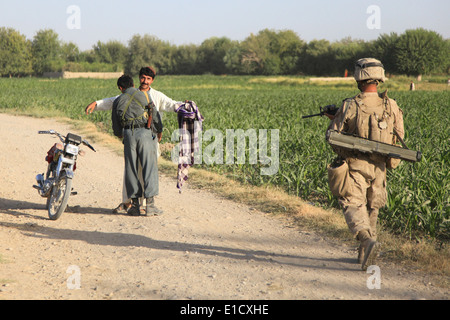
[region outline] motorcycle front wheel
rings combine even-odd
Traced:
[[[67,177],[65,173],[61,173],[61,175],[52,188],[51,194],[47,199],[47,205],[49,217],[51,220],[55,220],[59,219],[62,214],[65,210],[67,206],[69,197],[71,193],[72,178]]]

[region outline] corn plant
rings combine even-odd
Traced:
[[[288,193],[324,207],[338,207],[337,199],[331,195],[327,182],[326,166],[335,156],[325,140],[325,132],[330,120],[324,118],[301,119],[302,115],[318,113],[319,107],[331,104],[340,105],[343,99],[356,95],[358,91],[353,83],[325,85],[309,84],[307,79],[296,78],[291,81],[269,81],[264,77],[234,76],[158,76],[153,87],[177,101],[194,100],[205,117],[204,130],[215,129],[225,133],[226,129],[279,129],[280,142],[279,149],[279,169],[276,175],[261,176],[259,164],[200,165],[203,169],[216,172],[250,185],[277,185]],[[449,170],[450,144],[450,91],[393,91],[388,96],[396,99],[404,114],[406,134],[405,140],[409,147],[423,152],[423,161],[413,164],[403,162],[397,169],[388,172],[388,204],[381,212],[380,220],[393,231],[412,237],[424,235],[446,241],[450,238],[450,202],[449,198],[450,182]],[[100,128],[111,133],[110,112],[96,112],[90,116],[84,115],[84,108],[92,101],[119,94],[115,80],[74,79],[70,80],[50,80],[33,78],[11,79],[2,78],[0,84],[4,93],[0,97],[0,109],[16,109],[25,112],[60,113],[74,119],[84,119],[95,122]],[[176,114],[162,114],[165,127],[163,142],[170,142],[171,133],[177,128]]]

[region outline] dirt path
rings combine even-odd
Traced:
[[[123,159],[101,145],[95,144],[97,154],[86,149],[86,157],[80,157],[73,185],[78,194],[68,200],[71,207],[79,206],[74,213],[65,212],[58,221],[49,221],[44,201],[32,187],[36,174],[44,172],[46,152],[57,139],[47,135],[38,135],[36,131],[52,129],[65,133],[71,131],[67,125],[48,120],[12,116],[0,114],[0,177],[0,299],[189,299],[196,300],[225,299],[268,299],[272,300],[337,299],[449,299],[448,290],[436,286],[427,275],[409,272],[397,266],[380,263],[381,289],[369,289],[367,283],[372,274],[364,273],[355,262],[355,248],[330,242],[316,233],[297,229],[288,222],[218,197],[205,191],[189,189],[187,185],[183,193],[179,195],[174,177],[160,176],[160,193],[156,204],[166,212],[162,217],[132,217],[112,214],[110,210],[120,202],[123,173]]]

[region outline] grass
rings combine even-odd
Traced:
[[[327,119],[317,118],[302,120],[301,115],[317,113],[320,106],[331,104],[339,105],[344,98],[355,95],[357,91],[352,81],[333,81],[313,82],[304,77],[197,76],[167,76],[157,78],[154,87],[176,100],[190,99],[196,101],[205,117],[205,130],[216,129],[223,133],[228,129],[280,129],[280,173],[272,176],[262,176],[259,172],[260,167],[249,164],[239,165],[202,165],[203,169],[232,177],[244,184],[260,186],[269,185],[280,187],[286,192],[326,208],[337,207],[337,201],[330,193],[326,177],[326,165],[331,162],[334,155],[323,136],[328,124]],[[389,95],[397,100],[404,111],[407,135],[405,139],[410,148],[422,151],[424,157],[422,162],[414,165],[403,163],[397,170],[388,173],[389,200],[387,209],[382,212],[381,219],[387,221],[392,231],[414,238],[423,236],[445,240],[450,239],[449,221],[450,215],[449,191],[450,187],[449,166],[449,143],[450,129],[446,122],[450,117],[450,90],[432,91],[418,90],[414,92],[407,91],[412,78],[396,76],[384,84],[380,90],[390,89]],[[0,108],[41,117],[58,116],[81,120],[91,120],[98,128],[111,134],[110,112],[96,112],[88,118],[83,111],[87,104],[95,100],[119,94],[114,80],[76,79],[56,80],[29,78],[19,79],[0,79],[0,84],[9,94],[0,96]],[[164,114],[165,133],[163,142],[170,142],[171,133],[177,128],[176,114]],[[442,77],[424,79],[417,87],[423,84],[439,86],[447,85]],[[23,95],[24,88],[34,94]]]
[[[202,169],[198,167],[190,167],[189,172],[189,179],[187,183],[191,188],[204,190],[243,204],[279,219],[294,228],[312,230],[331,240],[339,241],[349,246],[356,248],[356,243],[350,233],[340,210],[335,208],[325,209],[317,206],[296,196],[287,194],[282,188],[273,185],[255,186],[241,183],[224,175]],[[385,226],[380,225],[379,239],[383,244],[383,259],[429,273],[433,276],[439,277],[439,285],[445,287],[449,285],[446,279],[450,274],[450,254],[448,246],[438,241],[426,239],[412,241],[407,238],[393,234]],[[57,117],[55,120],[69,124],[92,143],[101,144],[123,157],[123,144],[117,139],[99,129],[96,125],[88,121]],[[176,178],[177,166],[171,160],[159,157],[159,169],[161,173]],[[161,145],[161,149],[172,148],[171,143]]]
[[[189,187],[196,188],[209,191],[237,202],[242,203],[263,212],[285,220],[296,228],[304,228],[318,232],[330,239],[340,241],[354,247],[356,243],[348,230],[345,220],[340,210],[334,208],[326,209],[318,207],[295,196],[290,195],[278,187],[270,186],[253,186],[245,185],[225,176],[193,167],[189,172]],[[448,246],[439,241],[425,239],[412,241],[404,237],[392,234],[385,225],[380,225],[379,241],[383,243],[384,258],[391,261],[432,273],[438,276],[450,276],[450,254]],[[159,167],[162,173],[172,176],[176,175],[176,165],[167,159],[160,158]],[[448,285],[444,278],[444,286]]]
[[[253,186],[241,183],[226,176],[198,168],[193,166],[189,172],[189,178],[188,183],[190,187],[211,192],[236,202],[244,204],[262,212],[284,220],[288,224],[296,228],[313,230],[320,233],[327,238],[337,240],[353,247],[356,243],[350,234],[341,211],[335,208],[325,209],[316,206],[296,196],[287,194],[283,189],[275,186]],[[381,225],[379,239],[383,244],[384,259],[398,263],[440,276],[450,276],[450,253],[447,246],[438,241],[422,240],[413,241],[390,233],[388,228]],[[93,131],[92,124],[80,122],[75,125],[83,135],[91,133],[90,140],[104,142],[118,152],[118,154],[122,154],[122,145],[116,140],[111,141],[110,136],[103,133]],[[160,172],[171,177],[176,177],[177,167],[172,161],[161,157],[159,161]],[[440,285],[447,286],[447,282],[442,277]],[[164,144],[160,147],[164,150]]]
[[[165,76],[156,78],[154,87],[176,100],[190,99],[196,101],[206,119],[205,130],[214,128],[223,132],[227,129],[280,129],[280,169],[278,174],[273,176],[260,176],[259,167],[250,164],[213,166],[202,164],[190,179],[190,183],[206,189],[217,189],[226,196],[259,208],[263,211],[285,214],[299,223],[322,229],[328,234],[345,238],[348,234],[335,198],[331,194],[327,185],[326,166],[335,156],[325,141],[324,135],[328,122],[325,118],[301,119],[301,115],[317,113],[320,106],[340,103],[343,99],[355,95],[357,91],[352,81],[312,82],[302,77],[195,76]],[[389,96],[395,98],[404,112],[407,135],[405,139],[410,148],[422,151],[424,157],[422,162],[414,164],[402,163],[398,169],[388,172],[388,206],[381,212],[380,220],[387,233],[400,240],[391,241],[396,249],[388,250],[392,256],[416,258],[418,248],[432,248],[431,252],[436,252],[437,256],[429,261],[440,261],[440,256],[448,259],[450,204],[449,144],[450,92],[443,78],[424,78],[421,83],[416,83],[416,91],[409,92],[410,77],[393,77],[381,87],[389,90]],[[0,96],[0,111],[44,117],[68,117],[75,123],[89,121],[88,130],[95,137],[99,130],[114,148],[116,141],[110,136],[110,112],[96,112],[89,117],[83,114],[84,109],[91,101],[119,94],[114,80],[75,79],[71,80],[25,79],[0,79],[0,84],[9,94]],[[164,114],[165,131],[163,141],[167,145],[173,144],[169,137],[177,127],[176,114]],[[161,161],[166,161],[170,157],[167,151]],[[24,95],[23,90],[33,93]]]

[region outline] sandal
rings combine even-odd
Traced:
[[[119,206],[112,210],[114,211],[111,211],[115,214],[126,214],[128,209],[132,206],[131,205],[130,203],[120,203]]]

